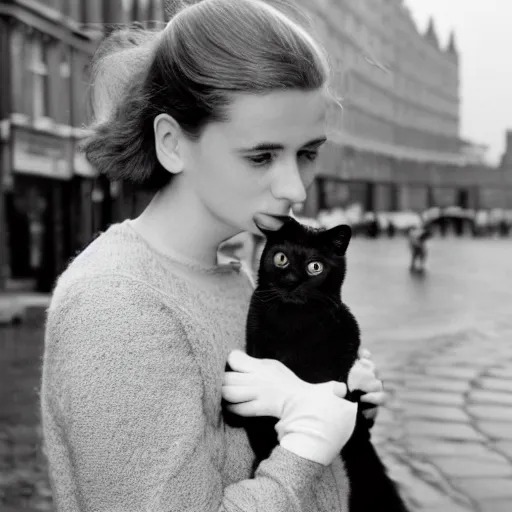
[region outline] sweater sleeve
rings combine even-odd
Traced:
[[[47,322],[43,388],[48,397],[50,411],[63,434],[66,443],[81,511],[166,512],[172,511],[217,512],[293,512],[305,510],[311,496],[313,484],[324,467],[294,455],[281,447],[276,448],[269,459],[261,464],[254,478],[223,487],[221,474],[211,460],[205,435],[205,416],[203,412],[203,383],[198,366],[178,314],[167,306],[169,301],[143,283],[109,277],[75,283],[50,308]],[[50,469],[60,462],[50,460]]]

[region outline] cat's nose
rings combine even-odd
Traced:
[[[299,276],[292,274],[290,274],[285,277],[285,281],[288,286],[290,286],[295,287],[299,282]]]

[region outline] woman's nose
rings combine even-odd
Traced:
[[[300,174],[297,162],[293,162],[276,169],[276,174],[274,182],[271,189],[273,196],[277,199],[284,200],[292,204],[299,203],[303,203],[306,199],[306,190]]]

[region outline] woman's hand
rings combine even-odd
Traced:
[[[367,349],[361,348],[359,351],[359,358],[355,363],[349,373],[348,380],[348,388],[352,391],[357,389],[366,393],[361,397],[361,401],[369,405],[363,411],[363,415],[369,420],[373,422],[377,416],[378,406],[384,405],[387,397],[384,391],[382,381],[377,378],[377,373],[375,365],[371,359],[371,354]]]
[[[271,416],[277,418],[281,418],[285,401],[289,396],[304,393],[309,385],[300,379],[284,365],[276,360],[254,358],[239,350],[235,350],[228,355],[228,363],[232,371],[225,372],[222,389],[222,397],[231,404],[226,406],[229,411],[239,415],[248,417],[259,416]]]
[[[345,400],[346,388],[345,384],[337,382],[330,382],[319,384],[311,384],[301,380],[283,364],[277,361],[253,358],[240,351],[233,351],[228,358],[228,363],[233,371],[225,372],[222,390],[222,397],[230,403],[227,407],[229,411],[242,416],[271,416],[280,420],[275,426],[281,446],[295,454],[312,461],[325,465],[329,465],[352,435],[356,420],[357,404]]]

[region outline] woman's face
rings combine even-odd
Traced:
[[[287,215],[292,205],[305,202],[307,188],[314,179],[318,153],[327,136],[325,118],[328,102],[328,94],[322,89],[311,91],[289,90],[269,93],[265,95],[245,94],[236,96],[228,111],[229,121],[210,123],[205,129],[198,141],[188,143],[184,165],[184,185],[189,189],[216,221],[225,225],[230,235],[242,231],[259,232],[255,223],[255,216],[259,225],[268,229],[278,229],[280,223],[266,215]]]

